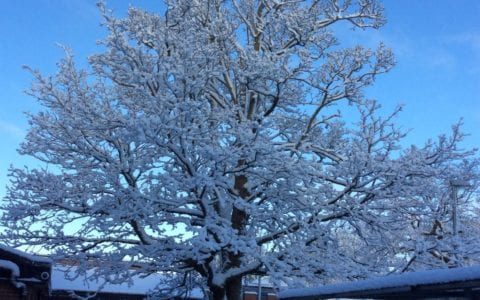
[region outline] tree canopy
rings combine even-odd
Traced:
[[[381,74],[390,70],[396,62],[391,50],[381,43],[376,49],[343,46],[335,30],[337,23],[371,31],[385,24],[382,6],[375,0],[341,1],[334,0],[296,1],[270,0],[167,0],[163,16],[132,7],[125,18],[118,19],[100,2],[99,6],[110,34],[101,42],[105,50],[89,58],[90,69],[78,69],[68,48],[55,76],[45,76],[32,69],[35,80],[29,93],[41,103],[43,111],[29,116],[31,128],[19,152],[44,162],[44,168],[12,168],[8,193],[2,204],[2,225],[9,228],[2,236],[11,238],[18,245],[41,245],[60,258],[65,257],[84,262],[94,259],[102,263],[96,275],[111,274],[115,280],[162,272],[170,288],[208,287],[213,299],[239,299],[242,277],[253,274],[269,276],[273,281],[296,285],[327,281],[333,278],[360,278],[373,273],[396,272],[433,266],[469,264],[474,260],[478,243],[466,234],[451,231],[450,186],[451,180],[468,180],[471,186],[460,195],[459,212],[470,230],[477,230],[472,206],[461,205],[478,186],[478,161],[473,152],[458,148],[463,136],[459,124],[453,126],[451,135],[428,141],[425,145],[402,148],[404,133],[394,125],[401,106],[388,115],[379,113],[379,102],[365,98],[363,92]],[[356,111],[357,120],[347,119],[341,115],[345,106]]]

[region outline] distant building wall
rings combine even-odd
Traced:
[[[277,300],[277,296],[273,289],[268,287],[263,287],[261,297],[258,297],[258,288],[259,287],[244,287],[245,290],[243,296],[243,300]],[[253,289],[257,289],[257,290],[255,290]]]

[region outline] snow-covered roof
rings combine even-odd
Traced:
[[[136,276],[132,276],[132,280],[131,285],[127,282],[120,284],[114,284],[110,283],[104,284],[104,280],[100,279],[86,278],[93,274],[93,270],[87,272],[86,276],[79,276],[75,278],[76,267],[60,265],[58,264],[52,266],[50,281],[52,291],[65,291],[88,292],[95,292],[100,290],[105,293],[130,294],[145,295],[154,289],[161,282],[162,274],[154,274],[147,277]],[[0,251],[6,252],[33,262],[51,265],[54,262],[50,258],[26,253],[9,246],[0,244]],[[8,260],[0,259],[0,268],[10,270],[15,278],[21,275],[18,265]],[[189,295],[189,298],[202,299],[204,298],[203,292],[199,289],[193,289]]]
[[[36,255],[29,254],[22,251],[16,249],[12,247],[0,244],[0,250],[2,250],[6,252],[9,252],[15,255],[26,259],[34,262],[47,263],[51,263],[52,261],[50,258]]]
[[[89,292],[93,292],[100,291],[104,293],[129,294],[145,295],[152,291],[162,280],[162,274],[153,274],[147,277],[132,276],[132,283],[125,282],[120,284],[107,283],[101,278],[95,279],[89,277],[93,274],[93,270],[89,270],[85,276],[79,276],[75,278],[76,267],[66,267],[62,265],[54,265],[52,268],[51,283],[51,291],[66,291]],[[204,298],[203,292],[199,289],[193,289],[189,295],[189,298],[202,299]]]
[[[356,292],[364,291],[364,292],[377,290],[432,285],[471,281],[474,280],[480,280],[480,266],[467,267],[447,269],[440,269],[407,273],[396,275],[392,275],[381,277],[373,277],[368,279],[345,283],[333,284],[310,288],[302,288],[285,290],[279,293],[279,299],[313,299],[331,295],[338,295]]]

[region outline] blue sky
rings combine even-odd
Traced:
[[[404,144],[421,144],[429,138],[448,131],[451,124],[463,117],[465,123],[464,130],[471,134],[462,145],[466,148],[480,147],[480,20],[480,1],[472,0],[384,0],[388,24],[378,31],[356,31],[352,33],[358,41],[372,47],[382,41],[394,50],[398,63],[394,70],[378,79],[374,87],[367,89],[367,97],[379,99],[386,113],[400,102],[406,107],[397,122],[405,129],[412,129]],[[60,43],[72,48],[79,64],[84,64],[88,55],[98,51],[95,41],[105,36],[105,30],[99,26],[101,20],[95,5],[96,0],[3,0],[0,17],[0,199],[4,195],[9,165],[36,165],[35,161],[17,154],[16,150],[28,128],[27,118],[23,114],[27,111],[35,112],[39,109],[34,100],[22,92],[29,87],[32,77],[20,66],[28,65],[49,75],[56,71],[56,63],[62,56],[62,50],[54,44]],[[119,14],[124,14],[130,3],[151,10],[160,10],[160,0],[143,1],[111,0],[106,3]]]

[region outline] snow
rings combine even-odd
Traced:
[[[12,277],[19,277],[20,275],[20,270],[18,266],[18,265],[11,261],[5,260],[0,260],[0,268],[6,269],[11,271],[12,275]]]
[[[416,257],[410,268],[444,262],[429,252],[447,253],[455,258],[479,261],[480,227],[475,208],[465,204],[478,186],[459,198],[458,219],[462,221],[462,232],[447,234],[452,214],[447,210],[451,178],[469,178],[477,184],[479,161],[472,151],[462,150],[461,122],[453,126],[451,135],[427,142],[425,146],[402,148],[406,131],[394,124],[402,106],[387,114],[376,101],[364,97],[363,90],[396,63],[392,51],[381,43],[378,48],[339,46],[328,24],[342,22],[377,27],[383,23],[382,11],[375,1],[346,1],[340,11],[334,0],[307,10],[310,1],[287,1],[278,11],[267,4],[251,23],[250,12],[259,10],[258,0],[230,1],[218,1],[220,13],[213,12],[208,1],[196,1],[185,10],[190,0],[171,1],[168,17],[178,23],[172,28],[164,17],[133,8],[121,21],[102,8],[110,34],[102,42],[104,49],[89,59],[88,72],[77,69],[73,55],[68,48],[52,77],[31,69],[34,80],[28,94],[37,99],[40,110],[28,116],[31,127],[19,151],[39,160],[50,168],[10,168],[10,184],[0,222],[5,228],[0,235],[6,241],[21,241],[27,245],[44,245],[89,267],[89,256],[111,262],[111,269],[127,270],[122,259],[130,259],[132,264],[149,262],[144,272],[185,274],[215,287],[240,276],[266,272],[275,282],[309,282],[326,278],[364,277],[374,268],[378,274],[404,263],[404,257]],[[135,278],[135,285],[107,285],[104,289],[149,290],[159,281],[153,277]],[[101,286],[93,281],[65,281],[63,274],[57,284],[91,290]],[[426,235],[433,224],[443,236]]]
[[[0,244],[0,250],[1,250],[12,253],[15,255],[22,257],[31,261],[43,263],[50,263],[53,261],[49,258],[35,255],[32,255],[16,249],[15,248]]]
[[[62,265],[56,265],[52,266],[51,284],[52,291],[60,291],[95,292],[100,291],[106,293],[135,294],[139,294],[144,295],[154,290],[163,279],[161,274],[153,274],[147,277],[132,276],[132,283],[125,282],[120,284],[107,283],[101,278],[96,279],[92,278],[86,278],[91,276],[94,270],[88,270],[86,276],[79,276],[75,278],[76,271],[76,267],[66,267]],[[203,292],[199,289],[193,289],[189,295],[190,298],[203,299]]]
[[[382,289],[433,284],[440,284],[480,279],[480,266],[467,267],[448,269],[440,269],[424,271],[406,273],[398,275],[393,275],[381,277],[374,277],[369,279],[352,282],[327,285],[313,288],[303,288],[286,290],[279,293],[279,299],[327,295],[350,292]]]
[[[0,260],[0,268],[6,269],[11,271],[11,280],[14,285],[18,288],[25,288],[25,284],[21,282],[18,282],[17,279],[20,275],[20,270],[18,266],[18,265],[11,261],[7,260]]]

